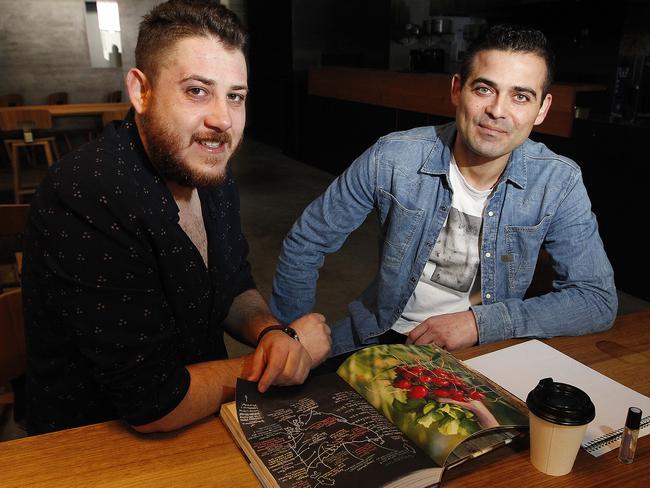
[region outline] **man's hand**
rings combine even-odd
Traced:
[[[301,345],[306,349],[310,356],[312,361],[312,369],[320,364],[329,357],[332,343],[330,329],[325,321],[325,317],[318,313],[312,313],[303,316],[291,323],[290,325],[298,334]]]
[[[476,321],[472,310],[468,311],[432,316],[414,328],[409,334],[406,343],[420,345],[429,344],[433,343],[450,351],[466,348],[475,345],[478,341],[478,331]]]
[[[264,393],[272,384],[279,385],[287,385],[300,384],[304,382],[311,368],[323,361],[329,354],[331,346],[330,330],[321,314],[307,314],[289,325],[298,333],[300,343],[279,330],[269,332],[262,337],[253,355],[252,373],[246,378],[252,381],[258,381],[258,390]]]

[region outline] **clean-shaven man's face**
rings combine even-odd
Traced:
[[[536,54],[497,50],[487,50],[478,52],[473,61],[468,78],[462,86],[459,75],[455,75],[452,81],[452,100],[456,108],[457,139],[454,148],[454,153],[458,159],[467,158],[472,162],[490,161],[508,158],[513,149],[522,144],[528,137],[534,126],[542,123],[551,104],[551,96],[542,94],[547,74],[547,67],[544,59]]]

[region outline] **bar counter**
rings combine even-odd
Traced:
[[[309,94],[325,97],[453,118],[455,114],[455,108],[450,99],[451,75],[442,73],[420,73],[367,69],[327,66],[309,68],[308,90]],[[607,86],[594,84],[576,83],[558,83],[552,85],[550,91],[553,97],[551,107],[546,120],[534,130],[541,133],[566,137],[571,136],[577,92],[605,91]]]

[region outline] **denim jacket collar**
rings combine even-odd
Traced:
[[[419,170],[423,173],[434,175],[440,175],[444,174],[448,178],[453,146],[457,132],[455,124],[451,123],[441,128],[438,136],[434,142],[432,149]],[[510,181],[514,184],[522,189],[526,189],[527,174],[525,152],[524,148],[526,141],[523,144],[515,148],[510,155],[509,160],[504,173],[504,180]]]

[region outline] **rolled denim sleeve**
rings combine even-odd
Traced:
[[[281,322],[288,323],[307,313],[311,312],[315,303],[316,287],[320,269],[324,263],[325,255],[337,251],[351,233],[361,225],[374,206],[376,191],[376,157],[377,145],[374,145],[357,158],[344,173],[334,180],[324,193],[311,203],[297,220],[284,240],[273,282],[273,288],[270,304],[271,311]]]
[[[479,330],[479,343],[488,343],[515,337],[548,337],[564,335],[581,335],[601,331],[611,327],[617,312],[617,298],[612,268],[599,235],[596,218],[591,209],[591,205],[579,171],[576,171],[559,204],[544,239],[543,246],[550,255],[556,277],[553,283],[553,291],[544,295],[523,300],[517,298],[497,297],[494,303],[472,306]]]

